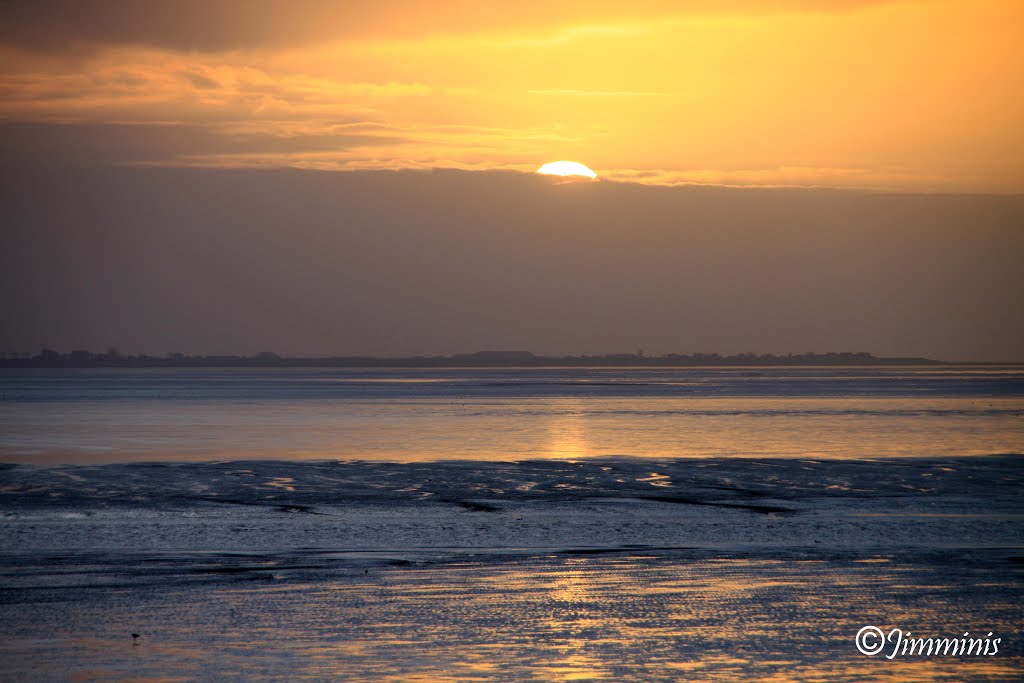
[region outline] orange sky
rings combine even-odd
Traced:
[[[44,0],[0,5],[0,118],[8,121],[98,125],[129,134],[116,158],[119,162],[238,167],[534,169],[546,161],[565,158],[584,162],[606,178],[664,184],[688,183],[857,187],[890,190],[1020,193],[1024,188],[1024,5],[1016,0],[872,2],[749,1],[556,3],[525,0],[496,9],[489,4],[463,1],[355,3],[250,1],[152,3],[117,0],[77,3]],[[137,145],[139,127],[167,145]]]

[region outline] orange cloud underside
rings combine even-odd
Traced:
[[[598,5],[589,12],[544,10],[545,3],[530,4],[536,19],[501,25],[480,14],[473,3],[452,3],[428,15],[396,13],[390,25],[377,10],[367,10],[363,30],[340,35],[298,28],[285,39],[189,50],[170,41],[134,45],[100,36],[87,48],[53,52],[9,43],[0,50],[0,115],[7,120],[176,125],[244,143],[135,160],[139,162],[231,166],[294,166],[336,169],[453,167],[531,171],[544,161],[563,158],[581,160],[605,178],[653,183],[703,182],[748,185],[822,185],[887,189],[1024,192],[1024,10],[1018,1],[838,3],[831,11],[808,11],[821,3],[776,3],[768,13],[760,3],[640,3],[628,14],[619,3]],[[360,27],[358,15],[345,25]]]

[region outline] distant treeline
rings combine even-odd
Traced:
[[[809,353],[781,355],[745,353],[733,355],[722,355],[715,353],[671,354],[660,356],[648,356],[641,353],[567,356],[540,356],[521,351],[486,351],[446,356],[384,357],[354,356],[320,357],[284,357],[272,352],[262,352],[251,356],[229,355],[188,355],[170,352],[166,356],[126,355],[113,348],[104,353],[76,350],[65,354],[44,348],[39,354],[4,354],[0,359],[0,367],[70,368],[117,367],[135,368],[152,367],[354,367],[365,368],[516,367],[671,366],[794,366],[873,365],[941,365],[942,361],[916,357],[898,358],[876,357],[866,352]]]

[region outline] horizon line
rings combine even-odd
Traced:
[[[360,354],[338,355],[305,355],[289,356],[270,351],[242,354],[221,353],[197,354],[170,352],[160,355],[122,353],[114,346],[100,353],[79,349],[61,353],[46,347],[36,354],[13,352],[0,353],[0,367],[86,368],[91,367],[331,367],[470,367],[647,366],[698,366],[815,365],[820,366],[891,365],[1023,365],[1024,361],[948,361],[919,356],[878,356],[866,351],[843,351],[786,353],[782,354],[746,352],[724,354],[716,352],[669,353],[648,356],[643,351],[594,354],[549,355],[520,350],[484,350],[472,352],[383,356]]]

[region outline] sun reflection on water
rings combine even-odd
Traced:
[[[498,562],[473,560],[366,568],[339,567],[313,581],[228,581],[191,593],[179,591],[145,598],[145,613],[137,612],[129,599],[112,603],[99,615],[88,602],[61,605],[60,637],[36,641],[31,656],[19,654],[17,639],[4,645],[10,662],[24,656],[44,674],[72,655],[80,673],[103,671],[103,680],[188,680],[203,676],[239,680],[343,680],[352,682],[553,681],[802,680],[838,679],[926,681],[986,677],[991,680],[1015,680],[1024,659],[1012,650],[990,658],[887,660],[867,658],[856,651],[851,637],[863,624],[904,625],[920,633],[946,634],[984,622],[986,628],[1011,637],[1021,622],[1020,584],[1011,570],[942,566],[875,557],[832,562],[629,552],[581,556],[558,554]],[[86,623],[97,633],[112,633],[139,622],[150,622],[139,648],[112,638],[69,634]]]
[[[548,441],[546,457],[565,460],[573,460],[585,457],[592,454],[587,442],[585,427],[582,415],[583,405],[577,400],[572,400],[563,412],[552,418],[547,425]]]

